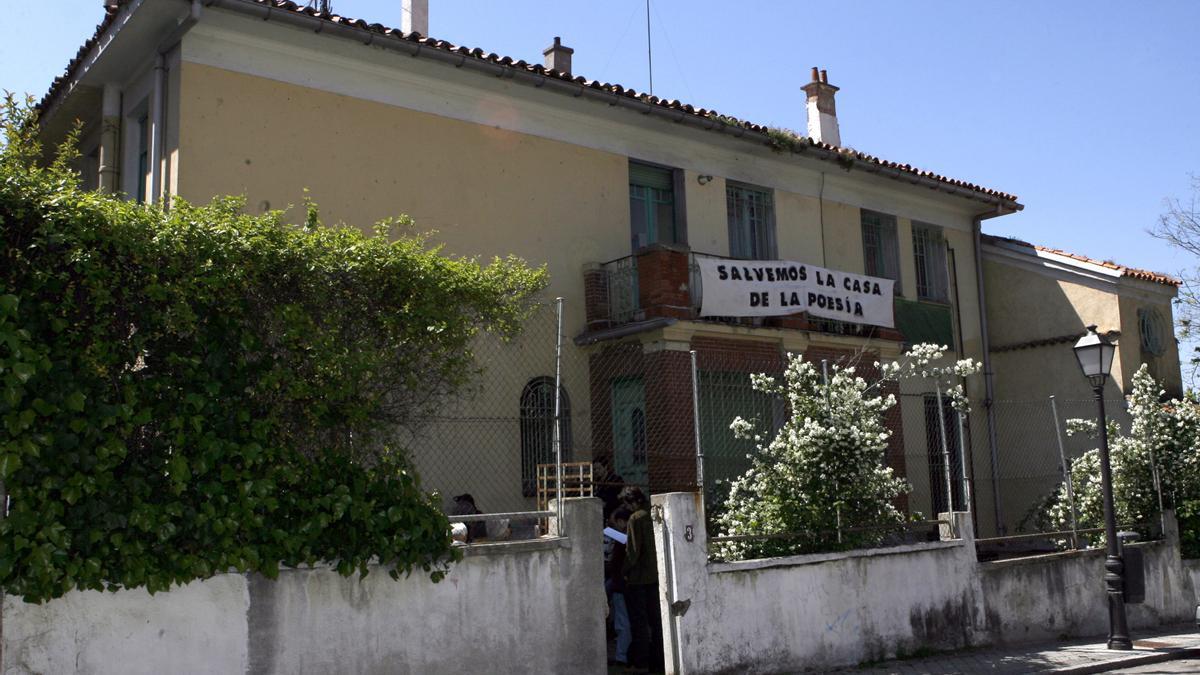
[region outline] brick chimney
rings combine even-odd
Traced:
[[[806,107],[807,113],[807,128],[808,136],[817,141],[837,146],[841,146],[839,127],[836,115],[835,95],[839,88],[828,83],[827,72],[814,66],[811,71],[812,81],[803,87],[807,95]]]
[[[405,33],[418,33],[423,36],[428,36],[429,26],[429,0],[402,0],[402,13],[401,30]]]
[[[543,51],[545,59],[544,64],[547,69],[554,70],[567,74],[571,74],[573,49],[562,45],[560,37],[556,36],[552,45]]]

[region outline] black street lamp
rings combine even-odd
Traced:
[[[1124,566],[1117,535],[1103,391],[1104,384],[1110,372],[1116,345],[1098,333],[1095,325],[1087,326],[1088,332],[1073,347],[1082,370],[1092,386],[1099,409],[1100,461],[1105,523],[1105,535],[1107,551],[1105,580],[1108,598],[1110,627],[1107,648],[1117,650],[1131,650],[1133,645],[1128,632],[1124,599]]]

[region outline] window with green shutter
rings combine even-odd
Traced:
[[[673,244],[683,242],[677,222],[675,186],[675,177],[672,169],[631,161],[629,167],[631,230],[632,251],[636,251],[650,244],[659,243]]]

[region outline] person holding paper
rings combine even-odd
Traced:
[[[619,507],[609,515],[608,525],[604,530],[605,574],[605,585],[609,595],[612,608],[611,614],[616,641],[616,648],[612,665],[628,666],[628,653],[632,638],[632,632],[624,596],[625,584],[623,573],[627,537],[625,531],[630,511],[624,507]]]

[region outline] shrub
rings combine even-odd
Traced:
[[[718,544],[717,557],[739,559],[856,548],[880,544],[882,530],[853,531],[853,528],[898,525],[907,517],[894,506],[895,500],[912,487],[884,463],[890,433],[882,417],[896,402],[894,394],[880,395],[879,382],[869,383],[849,367],[834,366],[827,380],[815,364],[791,354],[781,383],[766,375],[751,376],[755,390],[785,399],[789,415],[782,427],[767,443],[753,422],[738,418],[730,425],[736,434],[760,441],[747,472],[733,481],[728,498],[715,518],[720,535],[752,535],[754,539]],[[951,382],[979,370],[974,361],[964,360],[947,367],[934,365],[943,358],[946,348],[925,344],[914,346],[902,361],[877,366],[886,380],[918,378],[938,381],[957,411],[967,412],[967,402],[961,386]]]
[[[78,589],[145,587],[152,592],[232,569],[275,575],[280,566],[331,560],[342,574],[365,573],[373,560],[391,567],[393,577],[419,568],[439,580],[453,557],[448,523],[413,471],[403,450],[389,444],[398,426],[412,426],[468,383],[475,372],[469,342],[479,329],[512,335],[545,277],[513,258],[489,263],[446,257],[420,237],[405,233],[389,242],[386,225],[374,237],[346,227],[319,227],[313,208],[304,227],[286,225],[283,213],[247,216],[236,198],[197,207],[175,199],[169,211],[81,190],[68,166],[73,151],[70,141],[50,166],[40,166],[33,114],[9,99],[2,110],[6,143],[0,157],[0,470],[12,507],[0,526],[0,587],[37,602]]]
[[[1119,525],[1154,522],[1159,512],[1159,487],[1155,485],[1156,477],[1161,487],[1163,505],[1177,509],[1186,556],[1200,556],[1200,409],[1193,400],[1173,400],[1163,403],[1164,391],[1149,373],[1144,364],[1135,374],[1128,400],[1131,423],[1127,432],[1111,421],[1108,430],[1116,517]],[[1078,529],[1104,527],[1099,449],[1092,449],[1072,461],[1070,471]],[[1071,508],[1065,480],[1048,498],[1033,522],[1042,529],[1067,530],[1071,528]],[[1084,433],[1096,437],[1096,423],[1088,420],[1067,420],[1067,434]],[[1104,542],[1103,533],[1080,537],[1096,546]]]

